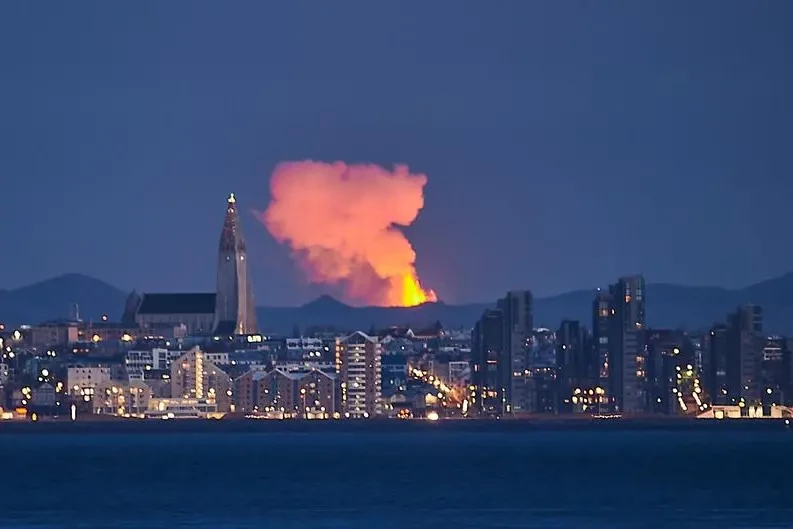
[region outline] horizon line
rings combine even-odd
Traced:
[[[440,299],[436,302],[428,302],[412,306],[357,305],[352,305],[338,299],[330,294],[322,294],[312,299],[299,304],[279,305],[263,305],[255,304],[256,308],[301,308],[323,298],[329,298],[341,305],[351,308],[377,308],[410,309],[426,305],[440,304],[450,306],[482,305],[493,304],[495,300],[483,301],[470,301],[455,303],[450,303]],[[12,293],[16,291],[38,286],[45,283],[67,278],[71,276],[83,278],[101,283],[127,295],[133,292],[156,294],[176,293],[183,294],[214,294],[214,292],[200,291],[188,291],[178,292],[170,291],[146,292],[135,288],[128,290],[120,288],[102,279],[79,272],[66,272],[33,283],[29,283],[18,287],[6,288],[0,287],[0,292]],[[781,279],[793,275],[793,270],[783,274],[771,277],[740,287],[726,287],[714,285],[707,285],[685,284],[669,282],[647,282],[647,286],[658,286],[711,289],[732,292],[744,290],[768,282]],[[535,299],[548,299],[590,291],[596,292],[600,287],[588,287],[569,290],[554,294],[534,296]],[[531,288],[503,290],[503,292],[519,290],[532,290]],[[625,277],[622,275],[615,278]]]

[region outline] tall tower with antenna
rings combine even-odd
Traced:
[[[247,251],[237,213],[236,199],[233,193],[228,198],[224,222],[219,244],[217,275],[217,285],[215,319],[215,335],[251,334],[257,332],[255,310],[247,259]]]

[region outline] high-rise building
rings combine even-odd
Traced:
[[[377,338],[358,331],[344,338],[339,338],[336,342],[336,367],[341,387],[341,412],[345,418],[366,418],[373,417],[382,413],[381,393],[382,389],[381,356],[381,344]]]
[[[711,327],[707,337],[703,360],[705,376],[705,386],[707,394],[713,404],[725,405],[731,403],[728,393],[728,380],[727,376],[728,370],[729,351],[728,328],[726,324],[716,324]]]
[[[594,349],[590,345],[589,335],[585,327],[575,320],[563,320],[556,334],[556,362],[558,370],[558,381],[559,395],[562,400],[570,398],[576,388],[594,388],[599,384],[598,372],[598,363],[594,355]]]
[[[533,330],[528,345],[528,359],[526,363],[528,367],[523,372],[524,377],[522,382],[517,371],[512,373],[513,379],[513,400],[521,407],[515,411],[535,413],[557,413],[559,409],[559,397],[556,340],[556,334],[549,329],[540,327]],[[516,380],[523,383],[515,384]]]
[[[695,366],[694,346],[690,338],[683,331],[654,329],[646,331],[646,344],[645,351],[647,411],[664,414],[695,413],[700,407],[702,402],[700,374]]]
[[[706,365],[706,386],[713,404],[738,404],[747,409],[749,405],[759,403],[763,396],[763,354],[767,339],[763,336],[762,309],[754,305],[745,305],[737,308],[735,312],[728,314],[726,324],[716,324],[710,329],[705,357],[703,361]]]
[[[599,386],[603,388],[608,388],[609,382],[609,363],[610,357],[609,336],[612,317],[614,313],[612,296],[610,292],[598,290],[597,294],[593,303],[593,317],[592,326],[594,355],[597,361],[597,368],[596,374],[599,379]]]
[[[475,407],[480,415],[502,415],[506,408],[506,386],[511,382],[511,368],[505,361],[504,316],[502,311],[497,309],[487,309],[476,323],[472,332],[472,348],[473,364],[472,381],[475,388],[474,393]]]
[[[534,398],[530,395],[531,385],[528,379],[529,359],[529,345],[532,339],[533,325],[533,298],[531,292],[527,291],[510,291],[496,304],[502,313],[504,329],[503,334],[504,343],[502,352],[504,368],[508,368],[509,376],[504,385],[504,393],[505,411],[508,413],[533,411],[530,404]]]
[[[763,350],[762,369],[762,386],[765,390],[764,398],[774,404],[787,404],[793,401],[793,385],[791,360],[790,341],[784,337],[776,336],[766,338]]]
[[[643,276],[638,275],[620,278],[616,284],[611,285],[612,309],[608,338],[609,352],[609,394],[613,399],[616,409],[622,412],[635,413],[644,411],[646,407],[646,373],[644,364],[645,312],[645,282]]]
[[[217,275],[217,291],[215,303],[215,334],[227,335],[238,334],[250,334],[256,332],[256,316],[247,258],[247,250],[238,217],[235,195],[231,194],[227,201],[227,208],[219,244]]]
[[[727,316],[728,338],[727,386],[729,398],[743,400],[745,404],[757,403],[761,398],[761,377],[763,350],[765,343],[765,337],[763,336],[762,309],[755,305],[743,305]]]

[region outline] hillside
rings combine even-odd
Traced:
[[[103,314],[107,314],[111,319],[120,317],[128,293],[118,289],[102,281],[80,274],[66,274],[14,290],[0,290],[0,320],[10,324],[37,323],[69,316],[73,304],[78,304],[82,318],[98,320]]]
[[[764,307],[766,328],[769,332],[793,334],[793,291],[790,296],[779,295],[787,289],[793,288],[793,275],[788,275],[776,280],[736,290],[707,287],[693,287],[664,284],[648,284],[647,289],[647,316],[649,325],[660,328],[708,329],[714,321],[720,321],[739,304],[754,303]],[[464,305],[428,304],[410,308],[350,307],[330,298],[321,298],[298,308],[261,307],[257,312],[260,325],[275,332],[290,332],[295,324],[304,327],[310,325],[331,325],[344,329],[378,327],[397,324],[427,325],[440,320],[447,328],[472,326],[485,308],[493,306],[496,302]],[[591,327],[591,309],[596,289],[576,291],[555,296],[535,299],[535,326],[543,326],[555,329],[563,319],[576,319]]]
[[[793,334],[793,273],[738,289],[686,286],[657,283],[647,286],[647,310],[648,324],[657,327],[685,327],[691,329],[706,329],[715,321],[723,320],[727,312],[744,303],[754,303],[764,307],[766,328],[770,332]],[[400,324],[420,326],[440,321],[448,328],[472,326],[488,303],[457,305],[433,303],[407,308],[377,307],[350,307],[326,295],[299,307],[261,307],[256,310],[263,331],[289,333],[296,325],[303,329],[309,326],[334,326],[340,329],[364,329]],[[15,290],[0,290],[0,320],[9,324],[34,323],[68,316],[71,304],[78,303],[83,319],[98,319],[103,313],[117,319],[122,312],[127,293],[99,280],[79,274],[67,274]],[[578,319],[590,326],[591,304],[595,293],[593,289],[576,291],[535,300],[535,325],[555,328],[563,318]]]

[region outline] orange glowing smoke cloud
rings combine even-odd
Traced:
[[[349,301],[388,306],[412,306],[437,299],[434,291],[422,289],[415,267],[416,255],[409,241],[397,226],[408,226],[414,221],[423,206],[423,191],[427,178],[422,174],[411,174],[406,166],[397,164],[392,171],[373,165],[365,165],[304,161],[281,163],[276,167],[271,180],[271,203],[259,218],[279,243],[288,243],[312,282],[342,286]]]

